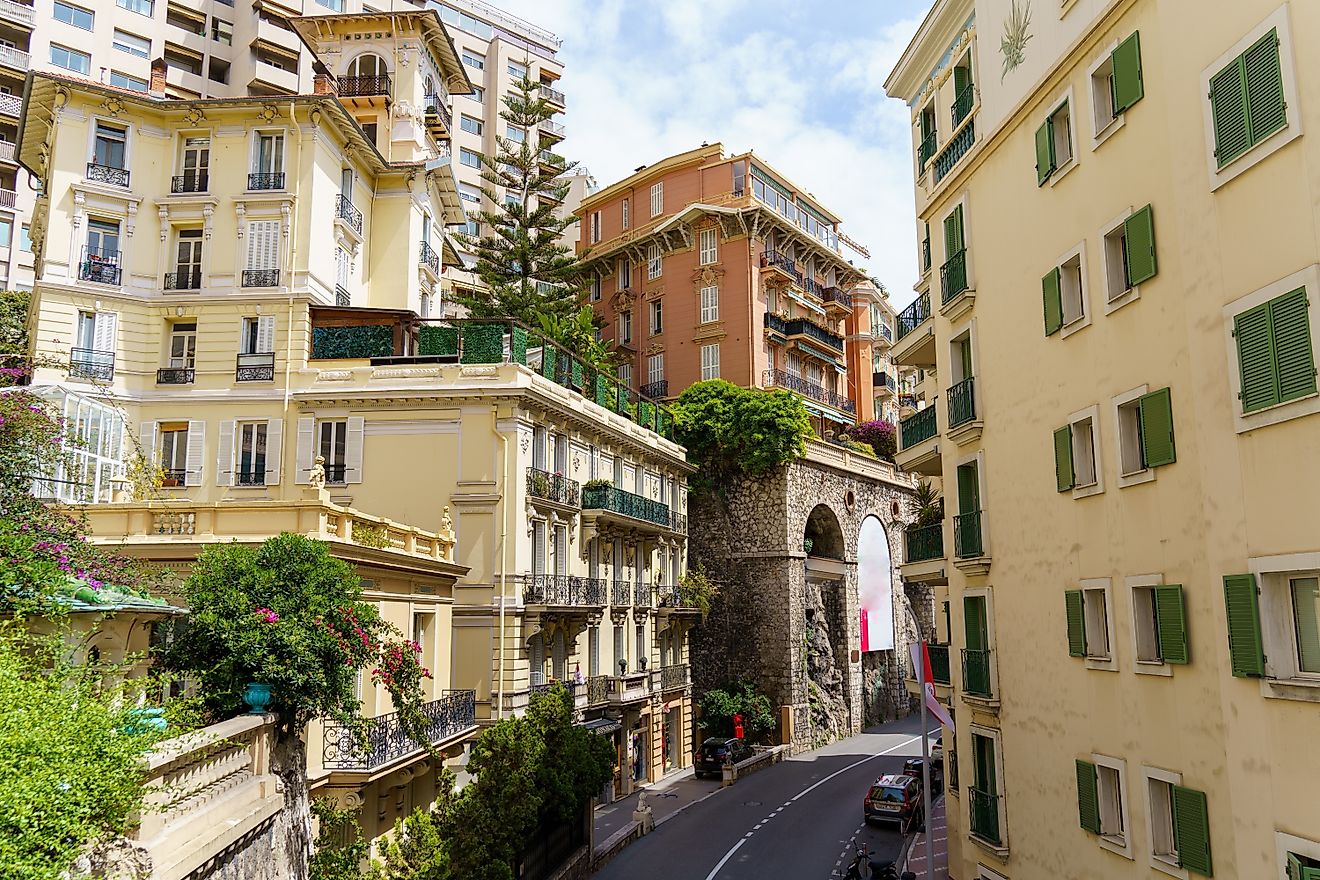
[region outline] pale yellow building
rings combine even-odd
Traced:
[[[1320,870],[1320,758],[1310,745],[1320,678],[1320,543],[1316,531],[1320,441],[1315,348],[1320,332],[1316,199],[1320,183],[1320,151],[1305,131],[1320,124],[1320,73],[1307,54],[1320,26],[1320,7],[1295,0],[1257,0],[1212,6],[1181,0],[937,0],[885,86],[910,107],[921,275],[916,301],[898,316],[894,360],[923,370],[928,406],[902,421],[899,465],[942,479],[949,513],[933,532],[909,533],[904,577],[937,585],[950,610],[938,628],[952,642],[936,675],[956,712],[956,780],[948,800],[950,873],[953,878],[1312,877]]]

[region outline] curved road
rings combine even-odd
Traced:
[[[793,758],[756,773],[691,806],[621,852],[595,876],[604,880],[765,880],[769,878],[825,878],[842,875],[852,854],[851,839],[867,842],[874,856],[897,858],[903,842],[896,828],[866,826],[862,819],[862,802],[868,786],[880,774],[900,770],[905,758],[921,755],[918,718],[910,717]]]

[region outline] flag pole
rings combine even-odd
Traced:
[[[918,640],[919,656],[914,664],[920,693],[920,716],[922,751],[923,819],[925,830],[926,880],[934,880],[933,837],[930,827],[932,803],[931,783],[930,750],[928,735],[928,716],[926,696],[926,646],[921,636],[919,624],[909,604],[905,600],[905,609],[914,627]]]

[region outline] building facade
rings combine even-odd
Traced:
[[[578,246],[594,274],[588,298],[606,327],[605,335],[628,359],[619,369],[619,379],[655,398],[674,397],[695,382],[718,377],[746,387],[787,387],[803,397],[821,435],[856,423],[858,397],[870,398],[870,376],[863,382],[850,371],[848,336],[855,309],[852,288],[866,276],[841,255],[838,218],[752,153],[726,157],[718,143],[666,158],[585,198],[579,208],[583,226]]]
[[[857,404],[857,419],[859,423],[883,419],[897,426],[899,419],[899,402],[900,386],[909,369],[898,367],[890,354],[897,315],[884,288],[867,278],[851,290],[854,301],[853,313],[846,323],[850,382],[854,387],[853,396]]]
[[[921,370],[928,405],[901,422],[899,465],[938,478],[950,496],[944,524],[908,535],[904,577],[934,584],[947,606],[941,690],[957,711],[949,806],[950,875],[957,878],[1126,877],[1305,877],[1320,868],[1320,805],[1310,793],[1320,762],[1297,736],[1313,718],[1320,661],[1316,503],[1318,289],[1316,195],[1320,153],[1303,131],[1320,123],[1313,100],[1320,74],[1305,63],[1307,36],[1320,32],[1320,11],[1309,3],[1262,0],[1219,7],[1213,17],[1189,2],[1075,0],[1029,6],[1016,0],[939,0],[886,83],[911,109],[921,280],[916,301],[897,317],[894,361]]]

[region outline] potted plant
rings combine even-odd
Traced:
[[[270,684],[251,682],[245,686],[242,697],[249,709],[249,714],[266,714],[272,697],[272,690]]]

